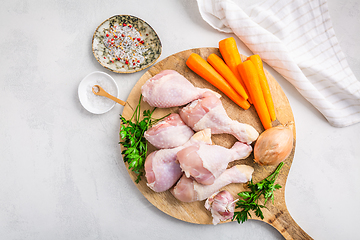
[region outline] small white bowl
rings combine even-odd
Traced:
[[[111,110],[115,106],[115,102],[105,97],[95,95],[92,91],[92,87],[95,85],[99,85],[107,92],[115,97],[119,98],[119,90],[117,85],[114,79],[108,74],[104,72],[96,71],[89,74],[81,81],[79,85],[78,90],[79,99],[83,107],[90,112],[96,114],[102,114],[107,112]]]

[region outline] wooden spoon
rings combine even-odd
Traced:
[[[92,92],[96,95],[103,96],[108,98],[124,106],[125,106],[126,102],[123,101],[113,96],[106,92],[103,88],[98,85],[94,85],[92,88]]]

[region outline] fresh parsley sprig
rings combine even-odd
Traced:
[[[281,169],[284,163],[282,161],[273,173],[258,183],[254,184],[252,180],[248,184],[248,188],[251,190],[238,193],[238,196],[242,198],[237,200],[236,204],[236,208],[240,208],[243,210],[234,212],[234,216],[232,220],[237,220],[238,223],[243,223],[248,220],[249,216],[251,218],[250,211],[254,211],[255,215],[263,220],[264,218],[261,208],[266,208],[266,204],[269,198],[273,201],[271,202],[274,203],[274,196],[273,192],[278,189],[282,187],[278,184],[274,184]],[[264,198],[264,204],[259,203],[259,199],[262,194]]]
[[[128,120],[121,116],[121,120],[120,135],[121,139],[120,144],[126,149],[122,151],[124,162],[128,163],[129,167],[137,176],[136,183],[140,183],[139,182],[144,174],[144,166],[148,148],[147,147],[147,142],[144,136],[145,131],[147,131],[152,125],[165,118],[167,115],[159,119],[153,119],[152,115],[156,108],[152,110],[147,110],[143,111],[143,118],[140,122],[141,112],[140,106],[142,98],[142,95],[140,95],[139,102],[131,118]]]

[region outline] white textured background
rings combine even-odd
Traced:
[[[130,14],[142,18],[154,28],[162,40],[163,50],[160,60],[176,52],[197,47],[216,47],[219,40],[234,35],[219,33],[203,21],[198,12],[196,2],[189,0],[152,1],[140,0],[127,1],[85,0],[74,1],[62,0],[16,0],[12,1],[1,1],[0,14],[0,206],[0,239],[10,240],[21,239],[37,240],[44,239],[217,239],[282,239],[281,235],[268,224],[251,220],[244,224],[230,223],[214,226],[195,225],[180,221],[163,213],[149,203],[131,182],[123,163],[118,142],[119,116],[123,108],[118,105],[109,112],[102,115],[92,115],[81,106],[77,94],[78,83],[89,73],[97,70],[109,73],[116,81],[121,89],[121,98],[125,101],[133,86],[145,71],[127,75],[115,74],[101,67],[92,55],[91,41],[94,30],[104,19],[117,14]],[[360,239],[358,231],[360,192],[360,124],[345,128],[333,128],[326,121],[291,85],[275,72],[267,67],[278,81],[289,99],[295,118],[297,130],[297,143],[295,156],[286,187],[286,200],[288,209],[295,220],[314,239]],[[341,46],[355,75],[360,79],[360,2],[356,0],[328,0],[329,7],[335,30]],[[238,40],[239,50],[246,55],[252,53]],[[237,0],[242,5],[247,4]]]

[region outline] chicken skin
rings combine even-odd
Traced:
[[[184,148],[192,145],[201,143],[206,144],[212,144],[211,137],[211,129],[205,129],[198,132],[191,137],[190,140],[183,145],[175,148],[169,149],[163,149],[155,151],[148,155],[145,161],[145,176],[147,181],[147,185],[155,192],[162,192],[167,190],[173,186],[178,180],[182,176],[182,171],[179,164],[176,159],[177,152]]]
[[[174,188],[170,190],[170,191],[174,197],[183,202],[189,202],[200,201],[204,200],[209,197],[223,187],[229,184],[234,183],[245,183],[251,180],[254,169],[250,166],[244,165],[236,165],[222,173],[214,182],[212,185],[205,185],[198,183],[192,178],[187,178],[184,174],[177,183]]]
[[[181,150],[177,153],[177,160],[180,164],[181,169],[185,173],[186,177],[192,176],[197,182],[206,185],[210,185],[214,183],[215,179],[221,175],[227,168],[229,162],[236,160],[243,159],[248,157],[252,151],[252,147],[246,143],[236,142],[231,149],[216,145],[209,145],[203,144],[193,145],[185,148]]]
[[[210,92],[208,92],[203,94],[203,98],[195,100],[179,111],[180,116],[185,123],[195,131],[199,131],[206,128],[210,128],[213,135],[214,134],[218,134],[225,133],[233,135],[238,141],[243,142],[249,144],[257,139],[259,133],[250,125],[239,122],[230,118],[227,114],[219,98]]]
[[[144,133],[144,137],[154,146],[159,149],[172,148],[180,146],[187,142],[194,134],[193,130],[185,124],[177,113],[172,113],[167,117],[160,122],[154,125]]]
[[[180,106],[184,105],[196,99],[201,98],[204,93],[212,90],[194,87],[184,76],[173,70],[164,70],[159,73],[148,80],[146,82],[141,88],[141,92],[143,96],[143,100],[151,106],[155,107],[164,108]]]

